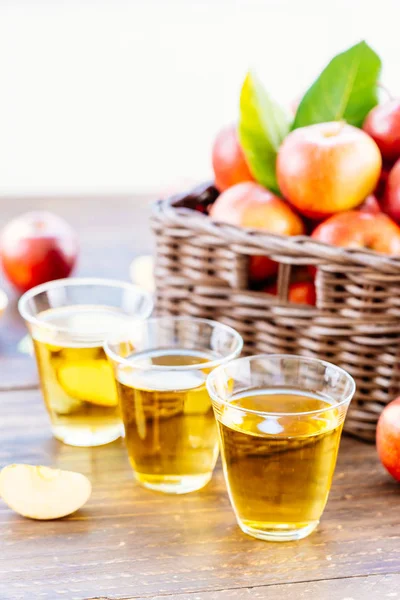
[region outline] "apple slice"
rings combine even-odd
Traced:
[[[58,380],[64,391],[69,395],[79,400],[106,407],[116,407],[118,402],[116,388],[114,383],[112,367],[107,360],[96,359],[98,360],[90,360],[72,361],[59,368],[57,372]]]
[[[50,411],[53,411],[59,415],[67,415],[79,411],[83,405],[80,400],[66,393],[57,380],[55,373],[53,368],[45,368],[43,375],[43,386],[45,390],[45,399]],[[63,361],[54,360],[55,365]]]
[[[77,412],[82,408],[83,404],[80,400],[72,397],[65,393],[63,389],[55,382],[51,380],[46,381],[46,386],[48,397],[48,404],[51,411],[53,411],[59,415],[68,415]]]
[[[50,468],[45,466],[35,466],[23,464],[15,464],[4,467],[0,473],[0,495],[8,506],[17,513],[25,517],[38,520],[47,520],[60,518],[69,515],[82,507],[90,497],[91,491],[91,484],[87,477],[79,473]]]

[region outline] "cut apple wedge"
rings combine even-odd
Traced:
[[[67,516],[81,508],[89,499],[91,492],[91,483],[83,474],[40,466],[35,466],[23,464],[15,464],[4,467],[0,473],[0,495],[6,504],[17,513],[25,517],[38,520],[45,520],[56,519]]]
[[[42,374],[43,380],[43,385],[45,392],[45,396],[47,404],[50,410],[53,411],[59,415],[65,415],[74,413],[81,409],[83,405],[80,400],[66,393],[60,385],[52,368],[46,368]]]
[[[118,404],[117,393],[113,378],[112,366],[105,360],[82,360],[80,361],[72,361],[60,367],[57,371],[58,382],[67,394],[79,400],[102,406],[112,407]]]

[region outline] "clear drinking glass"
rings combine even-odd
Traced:
[[[25,293],[19,301],[19,311],[26,322],[33,340],[42,390],[46,406],[50,416],[54,436],[65,443],[76,446],[95,446],[108,443],[118,438],[123,431],[112,369],[103,350],[103,342],[108,335],[128,326],[132,330],[132,319],[143,319],[149,316],[153,307],[151,295],[135,285],[113,280],[89,278],[82,279],[73,278],[53,281],[36,287]]]
[[[355,383],[351,376],[341,368],[321,360],[285,355],[261,355],[236,360],[213,371],[208,377],[207,388],[212,399],[219,430],[224,473],[231,502],[239,525],[244,532],[258,538],[271,541],[282,541],[300,539],[311,533],[318,524],[327,500],[335,467],[342,429],[347,409],[355,390]]]
[[[112,336],[105,345],[105,350],[113,365],[125,430],[125,439],[130,460],[137,480],[146,487],[159,491],[178,494],[200,489],[210,480],[218,454],[218,434],[210,399],[206,387],[206,378],[212,369],[238,356],[243,344],[241,336],[228,326],[204,319],[166,316],[147,320],[132,328],[128,334]]]

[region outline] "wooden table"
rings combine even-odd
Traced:
[[[258,541],[245,536],[236,525],[219,466],[211,483],[200,492],[178,497],[170,497],[150,492],[135,485],[122,442],[93,449],[79,449],[60,444],[52,438],[37,383],[35,368],[31,358],[18,356],[15,345],[25,332],[12,306],[0,326],[0,466],[15,462],[51,465],[82,472],[92,480],[93,494],[85,508],[68,518],[50,522],[37,522],[24,519],[13,513],[0,501],[0,600],[57,600],[150,598],[161,600],[237,600],[242,598],[292,600],[388,600],[400,598],[400,487],[384,472],[377,459],[374,447],[349,438],[343,439],[331,495],[319,529],[309,538],[296,543],[274,544]],[[136,253],[150,251],[151,240],[146,227],[147,201],[123,198],[109,200],[83,199],[34,202],[20,201],[1,205],[1,221],[34,205],[48,208],[66,217],[79,231],[82,241],[82,257],[78,273],[127,278],[129,263]]]

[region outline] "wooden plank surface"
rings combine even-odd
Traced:
[[[378,461],[374,447],[349,438],[343,439],[331,495],[320,527],[311,537],[296,543],[270,544],[246,537],[236,525],[219,466],[211,483],[203,491],[179,497],[164,496],[143,489],[135,484],[122,442],[91,449],[71,448],[52,439],[40,392],[35,387],[33,361],[27,356],[18,356],[16,346],[24,331],[15,312],[10,312],[0,327],[1,350],[0,373],[3,389],[0,393],[0,467],[15,462],[51,465],[83,472],[93,481],[93,495],[83,510],[60,521],[37,522],[24,519],[13,513],[0,501],[0,600],[53,600],[60,597],[70,600],[141,598],[191,600],[235,600],[243,598],[341,600],[383,600],[399,596],[400,552],[400,488],[384,471]],[[145,224],[146,210],[141,203],[124,199],[110,207],[92,200],[44,204],[70,220],[80,231],[82,242],[80,273],[128,279],[130,261],[136,253],[151,250],[151,239]],[[18,213],[27,209],[18,205]]]
[[[345,579],[340,578],[326,581],[308,582],[294,584],[265,586],[254,588],[243,588],[236,590],[223,590],[212,592],[182,594],[178,595],[179,600],[241,600],[245,599],[254,600],[266,600],[276,598],[287,600],[308,600],[312,599],[319,600],[395,600],[400,598],[400,575],[371,576]],[[151,600],[167,600],[172,596],[153,596]],[[140,600],[148,600],[143,596]],[[104,598],[99,600],[108,600]]]
[[[144,597],[226,589],[237,589],[285,583],[356,577],[374,574],[400,573],[400,489],[386,474],[378,463],[374,447],[348,438],[343,440],[331,495],[320,529],[310,537],[297,543],[271,544],[251,539],[239,531],[229,504],[220,469],[209,485],[200,492],[180,497],[163,496],[143,489],[134,483],[122,442],[94,449],[81,449],[65,446],[52,439],[39,391],[3,392],[0,396],[0,466],[14,462],[52,465],[85,473],[93,482],[93,495],[84,509],[70,517],[59,521],[39,522],[22,519],[0,504],[1,551],[0,556],[0,596],[1,600],[52,599],[62,595],[70,600],[103,596],[109,598]]]

